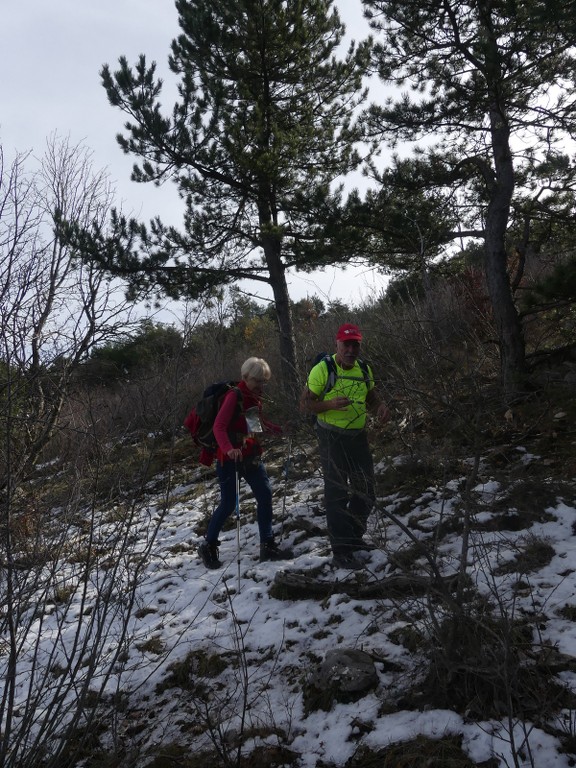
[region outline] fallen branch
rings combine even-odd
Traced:
[[[333,594],[346,594],[357,599],[379,599],[423,596],[431,591],[454,592],[457,585],[457,577],[451,576],[442,578],[439,584],[438,579],[414,575],[398,575],[379,580],[366,581],[361,574],[349,579],[328,581],[319,580],[317,576],[295,571],[279,571],[275,575],[270,591],[271,596],[279,600],[322,599]]]

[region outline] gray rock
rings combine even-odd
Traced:
[[[363,651],[345,648],[328,651],[315,676],[312,684],[315,689],[329,695],[329,697],[340,702],[356,701],[378,685],[378,676],[374,663],[369,655]]]

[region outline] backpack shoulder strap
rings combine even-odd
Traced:
[[[241,411],[243,404],[243,396],[241,391],[238,386],[238,382],[234,381],[229,381],[225,383],[226,388],[221,395],[218,402],[218,410],[219,410],[224,400],[230,393],[230,392],[234,392],[236,397],[236,409]]]
[[[237,406],[241,409],[239,410],[243,410],[243,396],[242,392],[237,385],[235,385],[231,388],[235,391],[237,399]]]
[[[371,377],[369,367],[367,362],[362,359],[358,358],[358,363],[360,367],[366,384],[368,385]]]
[[[337,374],[337,368],[333,355],[327,354],[319,361],[325,363],[328,371],[327,381],[321,394],[322,398],[333,388],[336,382]],[[368,389],[371,377],[369,366],[367,362],[359,358],[358,363],[361,369],[365,384]]]
[[[334,387],[337,377],[337,373],[336,364],[332,355],[326,354],[322,359],[327,366],[328,374],[325,386],[322,393],[322,398]]]

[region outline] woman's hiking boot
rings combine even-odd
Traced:
[[[274,539],[270,539],[260,544],[260,556],[259,558],[260,562],[273,561],[278,561],[291,559],[295,556],[291,549],[281,549]]]
[[[207,569],[211,570],[220,568],[223,564],[219,559],[219,550],[217,545],[204,542],[199,547],[198,551]]]

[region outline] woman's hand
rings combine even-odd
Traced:
[[[239,448],[231,448],[227,453],[228,458],[236,462],[241,460],[242,458],[242,450]]]

